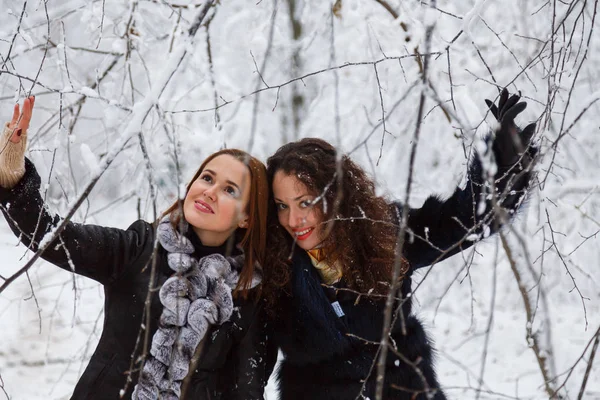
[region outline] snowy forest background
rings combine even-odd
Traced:
[[[529,107],[517,119],[519,126],[538,120],[536,141],[542,153],[532,194],[511,227],[462,254],[415,274],[415,310],[425,322],[438,350],[437,367],[443,387],[450,399],[542,399],[551,397],[600,399],[600,361],[596,352],[600,335],[600,278],[597,271],[600,254],[600,119],[600,41],[597,18],[598,0],[464,0],[460,1],[372,0],[258,0],[254,1],[142,0],[0,0],[0,113],[7,122],[14,104],[30,93],[37,96],[27,152],[46,183],[44,193],[52,209],[64,216],[78,205],[72,220],[124,228],[140,217],[150,221],[170,203],[206,156],[223,147],[237,147],[251,152],[264,161],[283,143],[307,136],[323,137],[351,155],[376,178],[381,195],[404,200],[410,170],[413,180],[409,204],[418,207],[429,194],[449,195],[463,181],[468,161],[477,142],[495,124],[483,100],[497,98],[499,87],[521,92]],[[99,284],[39,261],[24,274],[11,280],[32,256],[1,221],[0,230],[0,399],[68,399],[96,344],[102,329],[103,293]],[[414,168],[410,168],[410,151],[420,124]],[[267,399],[278,398],[270,385]],[[419,112],[421,95],[425,100],[425,109]]]

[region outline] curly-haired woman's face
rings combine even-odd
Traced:
[[[273,181],[273,192],[277,210],[279,222],[293,238],[299,247],[305,250],[310,250],[318,247],[324,239],[324,235],[325,227],[322,216],[317,207],[313,205],[316,196],[309,191],[305,184],[295,177],[280,170],[275,173]]]

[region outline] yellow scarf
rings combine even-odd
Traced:
[[[324,250],[319,248],[308,251],[312,264],[316,268],[324,283],[328,285],[331,285],[337,282],[341,279],[342,275],[341,269],[336,261],[332,267],[324,261],[325,257],[325,253]]]

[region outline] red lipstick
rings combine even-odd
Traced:
[[[310,227],[312,228],[293,229],[293,230],[296,240],[300,241],[305,240],[311,235],[314,230],[314,228]],[[298,234],[301,233],[302,231],[302,234]]]

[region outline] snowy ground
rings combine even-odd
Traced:
[[[489,341],[480,399],[518,398],[523,399],[547,399],[541,384],[540,373],[534,357],[525,340],[525,322],[520,299],[509,266],[501,261],[496,270],[496,301],[489,337],[485,335],[489,322],[494,272],[493,261],[496,243],[492,240],[484,246],[477,247],[480,253],[466,278],[460,257],[436,266],[416,293],[417,311],[426,324],[438,348],[438,370],[441,382],[450,399],[475,399],[486,341]],[[0,296],[0,372],[6,393],[0,396],[14,400],[67,399],[95,347],[102,328],[102,311],[103,297],[101,287],[93,281],[71,275],[43,261],[31,270],[30,277],[37,298],[30,298],[31,290],[25,276]],[[583,279],[578,283],[584,295],[591,299],[586,302],[588,325],[587,331],[581,303],[575,291],[569,293],[572,283],[566,274],[549,271],[548,276],[555,277],[548,295],[552,311],[552,335],[558,373],[567,371],[581,354],[600,322],[600,295],[597,284]],[[9,275],[29,257],[2,220],[0,227],[0,253],[2,260],[2,275]],[[119,211],[104,212],[95,218],[105,224],[124,227],[136,217],[126,210],[124,204]],[[595,364],[583,399],[600,399],[600,363]],[[576,398],[583,375],[583,368],[577,368],[567,382],[570,398]],[[276,399],[276,392],[272,385],[268,388],[267,399]],[[458,273],[461,284],[453,281]],[[72,288],[75,281],[77,298]],[[425,270],[415,280],[425,275]]]

